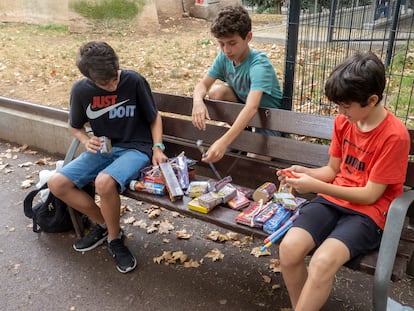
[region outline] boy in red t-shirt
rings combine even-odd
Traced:
[[[385,68],[380,59],[373,52],[359,53],[348,58],[333,70],[325,85],[325,92],[328,99],[337,105],[340,113],[335,119],[331,145],[329,151],[330,157],[327,165],[319,168],[307,168],[295,165],[288,168],[296,178],[290,178],[278,170],[277,174],[280,181],[291,186],[299,193],[313,192],[318,193],[317,197],[301,209],[300,216],[281,242],[279,250],[283,278],[287,287],[292,305],[295,310],[319,310],[325,303],[329,296],[336,272],[343,265],[353,268],[357,267],[362,256],[379,247],[386,216],[391,201],[403,192],[410,142],[408,131],[402,122],[383,106],[381,102],[385,85]],[[307,268],[303,259],[313,250],[315,251]]]

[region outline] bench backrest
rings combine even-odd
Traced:
[[[285,167],[295,163],[307,166],[319,166],[327,164],[329,144],[333,127],[333,117],[305,114],[285,110],[260,108],[257,114],[250,122],[249,126],[274,130],[284,133],[283,137],[273,137],[245,131],[230,145],[230,149],[224,158],[215,165],[223,177],[231,175],[235,183],[255,188],[266,181],[277,182],[275,175],[275,169],[279,167]],[[173,156],[183,151],[187,156],[199,161],[201,157],[200,152],[197,148],[196,141],[201,139],[207,148],[228,130],[227,124],[232,124],[244,105],[229,102],[206,100],[207,105],[212,122],[207,125],[206,131],[200,131],[193,126],[191,121],[192,97],[188,97],[154,92],[154,97],[158,107],[163,116],[163,122],[164,140],[166,144],[168,156]],[[414,186],[414,163],[410,162],[406,181],[407,186]],[[198,162],[199,174],[214,177],[208,165]],[[249,152],[273,158],[270,160],[266,160],[245,156]],[[410,155],[414,155],[414,131],[410,131],[412,142]]]

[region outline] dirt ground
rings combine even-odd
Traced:
[[[58,25],[39,26],[6,23],[0,24],[0,45],[1,49],[0,68],[0,95],[45,105],[67,109],[71,85],[82,77],[75,65],[75,55],[80,45],[91,40],[107,41],[116,51],[120,59],[121,68],[136,70],[146,77],[153,90],[183,95],[191,95],[195,85],[211,64],[218,52],[218,45],[209,30],[210,21],[188,17],[178,19],[169,19],[161,21],[161,29],[155,33],[143,34],[142,30],[135,29],[124,23],[108,22],[92,26],[90,31],[79,33],[70,32]],[[270,57],[282,81],[284,46],[252,42],[252,47],[262,50]],[[253,15],[253,28],[264,27],[270,23],[275,24],[280,23],[286,16],[278,15]]]

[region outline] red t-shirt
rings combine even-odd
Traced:
[[[410,138],[407,130],[403,123],[388,110],[387,116],[377,127],[368,132],[361,132],[354,123],[349,122],[344,115],[338,115],[335,120],[332,140],[329,153],[333,157],[341,158],[340,170],[332,184],[348,187],[364,187],[369,180],[373,182],[388,185],[382,196],[373,205],[363,205],[342,200],[324,194],[320,195],[331,202],[367,215],[382,229],[384,228],[386,215],[392,200],[402,193],[406,175],[410,142]]]

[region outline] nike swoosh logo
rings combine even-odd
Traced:
[[[95,111],[91,110],[91,104],[88,105],[86,112],[87,117],[90,119],[95,119],[101,116],[115,108],[129,101],[131,99],[128,99],[108,107]]]

